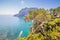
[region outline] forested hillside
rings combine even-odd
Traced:
[[[21,38],[17,38],[17,40],[60,40],[60,7],[55,8],[47,9],[47,10],[43,8],[38,8],[40,9],[30,11],[28,15],[23,19],[26,21],[28,21],[33,20],[33,24],[30,31],[29,35],[26,37]]]

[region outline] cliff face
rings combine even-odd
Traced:
[[[15,16],[19,17],[23,17],[27,15],[28,13],[29,15],[29,11],[32,10],[36,10],[38,8],[24,8],[20,10],[18,14],[14,15]]]

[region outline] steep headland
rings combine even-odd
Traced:
[[[24,8],[20,10],[18,14],[14,15],[15,16],[19,17],[23,17],[27,15],[29,12],[29,11],[38,9],[36,8]]]

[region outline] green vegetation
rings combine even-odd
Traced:
[[[31,30],[28,36],[24,38],[19,38],[16,40],[60,40],[60,7],[56,8],[52,8],[48,10],[46,10],[42,8],[35,10],[30,11],[28,15],[24,18],[26,22],[27,21],[33,20],[33,24],[31,28]]]

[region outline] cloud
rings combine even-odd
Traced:
[[[25,0],[20,0],[20,6],[23,8],[28,7],[28,6]]]
[[[21,4],[24,5],[25,3],[25,1],[23,0],[21,0]]]
[[[6,9],[8,8],[4,9],[1,9],[0,11],[0,15],[13,15],[18,13],[18,10],[10,8]]]

